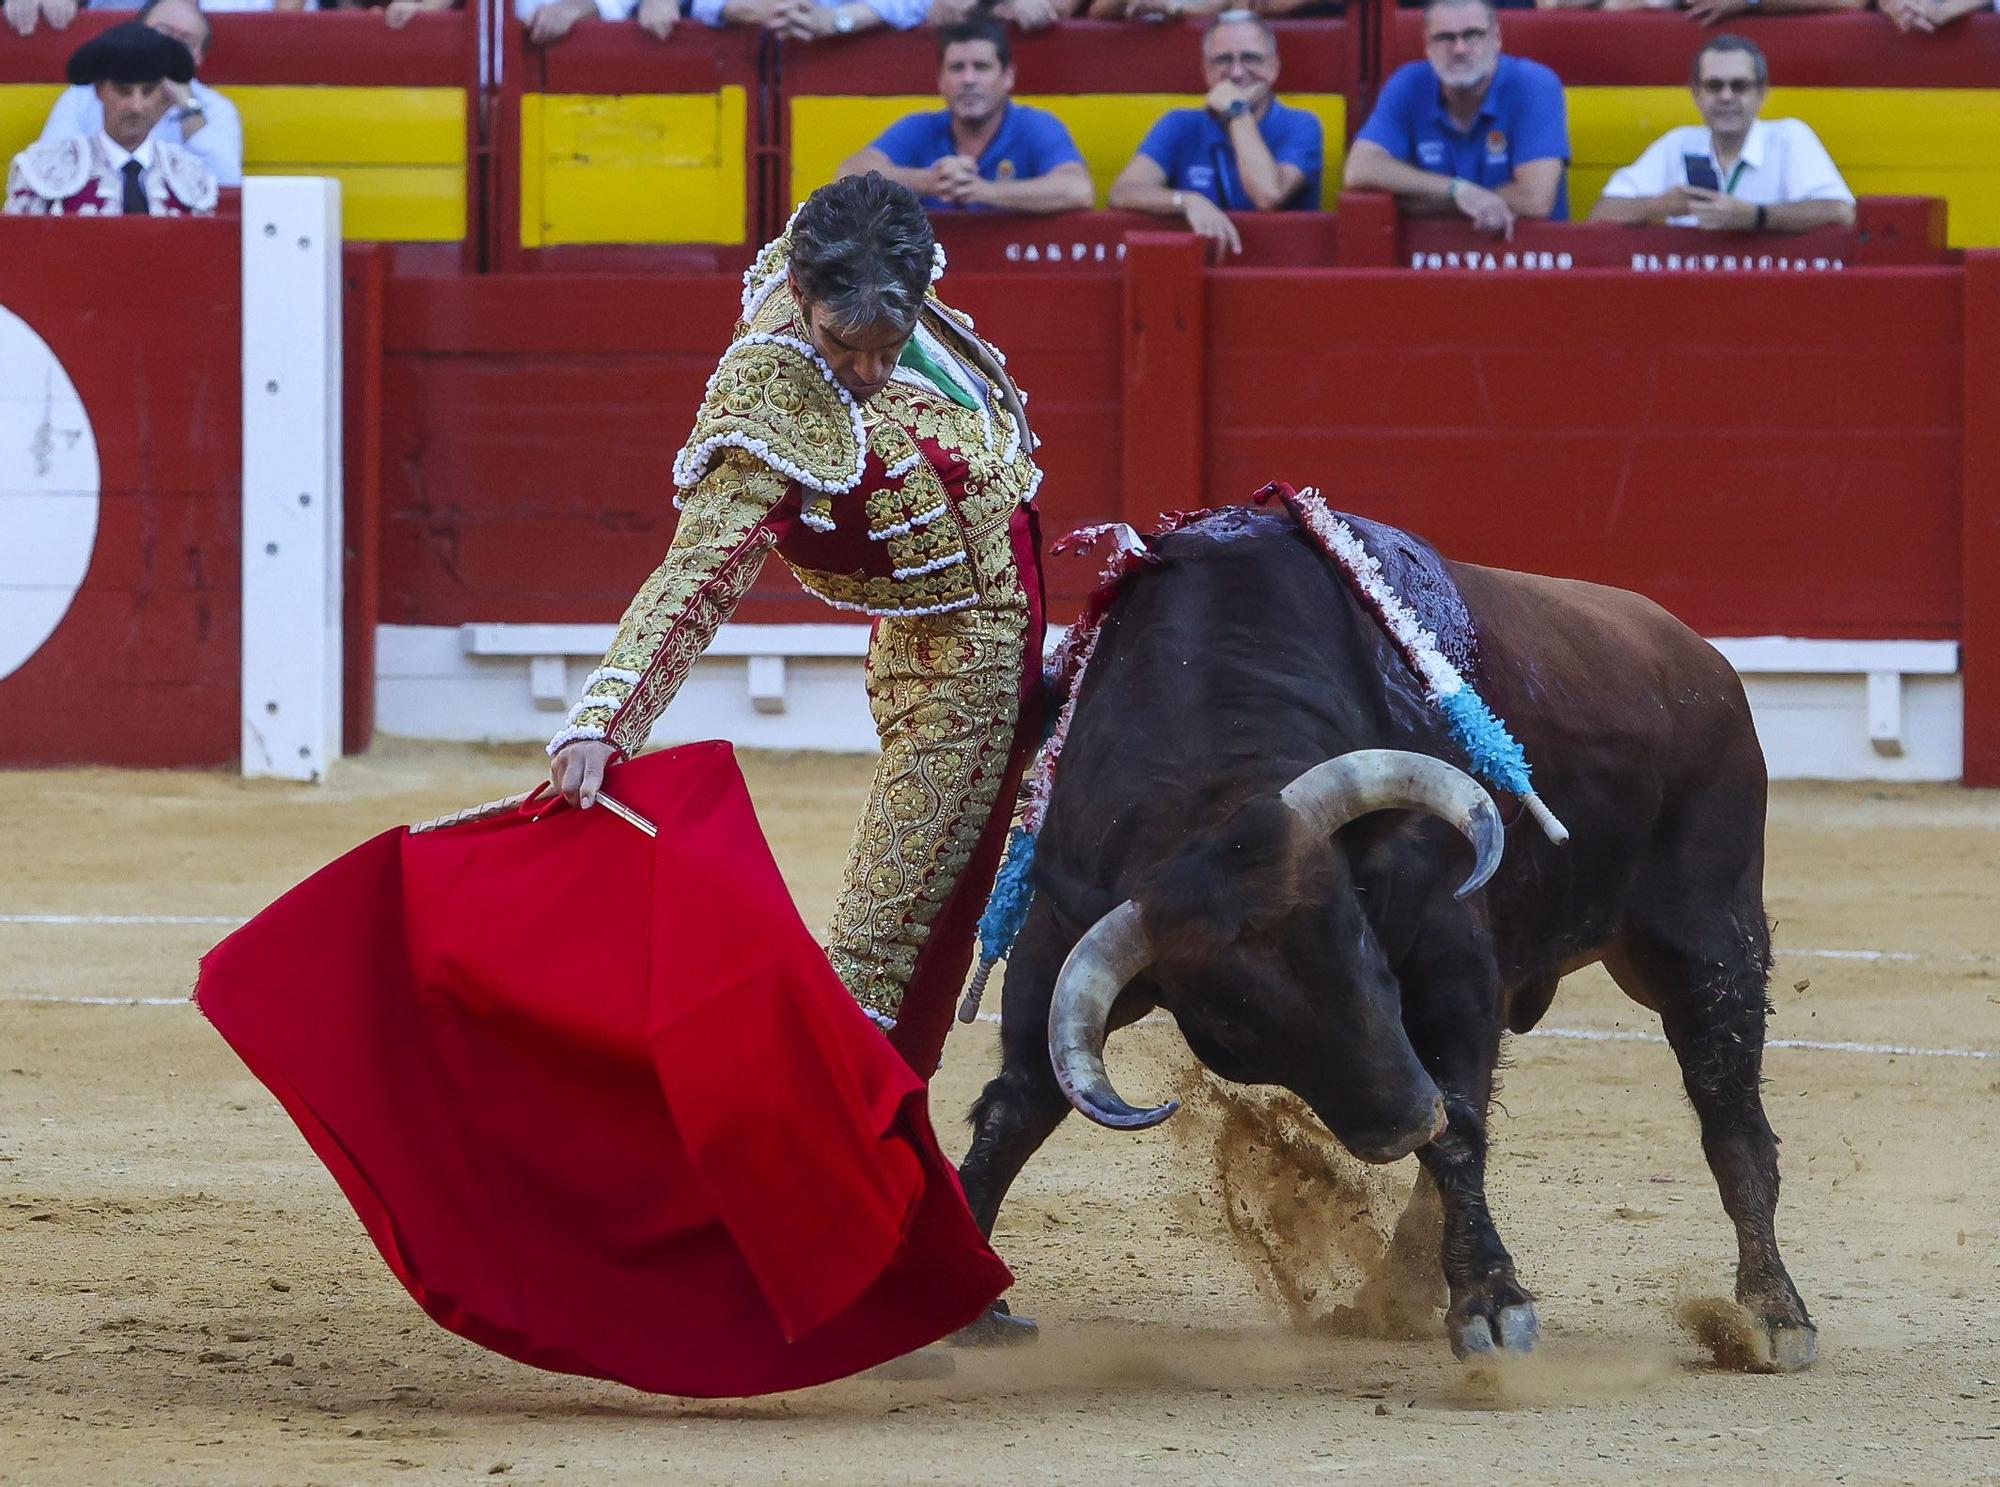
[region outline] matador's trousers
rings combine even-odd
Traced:
[[[969,534],[972,560],[982,567],[982,601],[975,607],[942,615],[886,618],[878,623],[867,660],[868,697],[883,749],[848,859],[829,938],[829,958],[851,993],[879,1020],[895,1019],[892,1042],[923,1078],[933,1073],[972,954],[974,931],[1003,854],[1019,781],[1040,737],[1040,671],[1044,624],[1037,527],[1032,507],[1021,507],[1002,532]]]

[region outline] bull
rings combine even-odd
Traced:
[[[1504,1033],[1534,1029],[1565,974],[1602,962],[1626,994],[1662,1020],[1739,1250],[1735,1294],[1758,1334],[1752,1366],[1790,1371],[1813,1360],[1817,1333],[1778,1251],[1778,1146],[1759,1095],[1771,952],[1762,888],[1767,773],[1739,677],[1715,650],[1651,601],[1607,586],[1445,563],[1477,631],[1481,690],[1534,760],[1537,789],[1571,829],[1560,847],[1449,761],[1464,757],[1389,638],[1307,534],[1288,516],[1230,508],[1155,541],[1153,562],[1128,579],[1108,613],[1080,689],[1037,852],[1034,902],[1010,955],[1002,999],[1002,1067],[977,1100],[961,1179],[976,1218],[989,1235],[1011,1181],[1071,1108],[1112,1129],[1152,1126],[1175,1107],[1135,1107],[1117,1093],[1103,1059],[1106,1036],[1158,1007],[1172,1016],[1193,1055],[1224,1080],[1292,1091],[1358,1159],[1381,1163],[1414,1153],[1423,1171],[1394,1244],[1438,1243],[1450,1344],[1460,1356],[1527,1351],[1540,1324],[1484,1198],[1488,1120]],[[987,1342],[1033,1333],[1000,1304],[966,1339]]]

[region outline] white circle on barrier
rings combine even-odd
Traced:
[[[65,368],[48,344],[18,316],[0,305],[0,681],[12,674],[40,649],[62,622],[88,570],[98,528],[101,479],[97,445],[87,412]]]

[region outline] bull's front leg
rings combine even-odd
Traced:
[[[990,1239],[1004,1198],[1024,1165],[1068,1113],[1069,1107],[1054,1076],[1047,1045],[1048,1009],[1057,975],[1068,949],[1045,905],[1035,903],[1008,959],[1002,994],[1002,1069],[984,1088],[970,1114],[973,1137],[959,1174],[972,1214]],[[1034,1321],[1013,1315],[1003,1299],[952,1338],[961,1346],[983,1346],[1032,1341],[1037,1331]]]
[[[1415,1048],[1445,1098],[1447,1129],[1416,1154],[1437,1189],[1443,1212],[1441,1261],[1450,1300],[1446,1323],[1451,1348],[1459,1358],[1531,1351],[1540,1335],[1534,1299],[1517,1278],[1514,1263],[1494,1224],[1486,1198],[1487,1117],[1501,1038],[1497,972],[1482,945],[1434,955],[1427,964],[1406,968],[1403,979],[1405,1024]]]

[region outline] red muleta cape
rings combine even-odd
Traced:
[[[1012,1280],[979,1231],[929,1125],[923,1083],[847,994],[798,914],[772,859],[729,746],[705,742],[616,766],[611,790],[660,829],[652,840],[605,809],[540,808],[414,836],[400,827],[363,844],[295,888],[205,956],[195,994],[202,1011],[286,1109],[336,1178],[389,1266],[428,1314],[444,1327],[524,1363],[683,1396],[744,1396],[812,1385],[859,1371],[942,1337],[977,1316]]]

